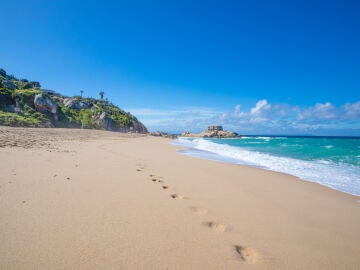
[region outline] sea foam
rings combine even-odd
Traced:
[[[232,146],[225,144],[219,144],[205,139],[197,138],[183,138],[181,137],[173,141],[175,145],[187,147],[187,150],[180,150],[179,152],[186,155],[202,158],[225,162],[253,166],[265,169],[288,174],[296,176],[303,180],[315,182],[329,187],[338,190],[351,194],[360,196],[360,167],[350,165],[352,164],[337,163],[329,161],[319,160],[304,160],[288,157],[277,156],[257,151],[253,151],[238,147]]]

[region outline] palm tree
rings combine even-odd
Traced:
[[[103,92],[105,91],[100,91],[99,94],[101,99],[103,99],[105,93]]]
[[[80,90],[81,96],[82,98],[84,91],[84,90]]]

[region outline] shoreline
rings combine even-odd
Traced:
[[[179,152],[185,150],[192,149],[184,146],[183,147],[185,149],[176,150],[176,153],[182,155],[192,158],[209,161],[218,163],[225,164],[232,166],[237,166],[241,169],[242,168],[248,168],[272,173],[281,175],[286,177],[291,178],[291,181],[298,181],[303,182],[307,184],[317,186],[321,188],[328,189],[336,193],[342,194],[343,195],[352,197],[360,203],[360,195],[358,195],[339,190],[323,184],[309,180],[303,179],[295,175],[288,173],[281,172],[270,169],[264,168],[260,166],[243,164],[236,163],[232,162],[228,162],[218,159],[219,160],[209,158],[193,156],[189,154]],[[175,145],[173,144],[169,144],[175,147],[182,147],[182,146]]]
[[[178,146],[172,145],[170,139],[147,136],[88,130],[15,129],[0,127],[0,145],[8,145],[0,148],[0,239],[0,268],[9,269],[239,269],[356,269],[360,263],[360,233],[358,229],[360,224],[358,197],[334,190],[316,183],[300,180],[293,176],[243,165],[231,164],[195,158],[177,153]]]
[[[357,175],[360,171],[350,164],[342,164],[341,170],[337,163],[318,163],[317,160],[309,160],[287,156],[278,156],[259,150],[249,150],[240,146],[236,146],[225,143],[223,144],[216,141],[208,141],[204,139],[203,143],[196,143],[184,142],[190,138],[180,137],[175,140],[173,145],[186,147],[186,149],[178,151],[180,154],[202,159],[226,163],[247,166],[268,171],[276,172],[295,177],[302,181],[315,183],[343,193],[355,196],[360,197],[360,190],[355,188],[351,191],[352,186],[348,183],[355,179],[359,185],[360,180]],[[268,162],[254,161],[248,158],[242,159],[241,155],[246,155],[254,155],[261,160],[265,158],[275,162],[275,166]],[[292,163],[297,165],[286,166]],[[306,172],[308,168],[311,173]],[[341,181],[339,179],[347,179]],[[278,165],[280,161],[281,166]],[[334,178],[335,180],[330,180]]]
[[[219,160],[209,158],[193,156],[189,154],[183,153],[177,151],[178,154],[184,155],[193,158],[201,159],[225,164],[234,165],[242,167],[247,167],[262,170],[280,174],[293,178],[295,178],[295,181],[301,181],[309,183],[318,185],[343,194],[352,196],[357,198],[360,199],[360,195],[354,194],[340,190],[333,188],[330,186],[309,180],[301,178],[295,175],[289,173],[281,172],[275,170],[269,169],[259,166],[253,165],[241,164],[233,162],[228,162],[218,159]],[[186,149],[190,149],[192,148],[188,148]]]

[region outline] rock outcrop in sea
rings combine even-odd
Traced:
[[[235,132],[231,131],[224,131],[222,126],[208,126],[208,130],[200,133],[191,133],[188,131],[183,132],[182,135],[184,137],[194,137],[213,138],[226,138],[241,137],[240,135]]]

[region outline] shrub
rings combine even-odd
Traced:
[[[14,113],[0,111],[0,123],[1,125],[12,126],[22,126],[35,127],[40,126],[40,122],[39,120],[32,117],[27,117]]]
[[[6,77],[7,75],[5,70],[1,68],[0,69],[0,75]]]
[[[4,106],[15,103],[14,102],[12,95],[13,97],[13,91],[9,89],[5,88],[0,88],[0,105]]]
[[[40,88],[41,87],[40,83],[36,81],[31,81],[33,82],[29,82],[33,85],[34,88]]]
[[[83,109],[85,110],[81,110],[79,114],[83,129],[84,128],[89,129],[94,127],[92,119],[92,113],[90,109]]]
[[[45,93],[41,90],[37,89],[19,89],[14,91],[13,97],[18,100],[21,105],[25,105],[26,104],[32,107],[34,106],[34,99],[37,94],[41,94]]]
[[[40,122],[46,122],[50,121],[50,120],[47,115],[41,113],[36,111],[31,107],[29,105],[25,104],[24,107],[24,111],[23,116],[29,118],[33,118],[39,121]]]
[[[32,83],[27,83],[29,82],[25,83],[24,86],[23,84],[21,88],[24,89],[30,89],[34,87]]]

